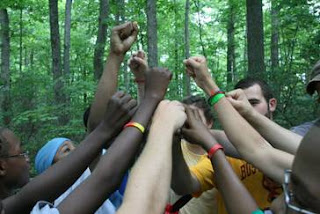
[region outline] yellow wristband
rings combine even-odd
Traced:
[[[134,127],[141,131],[141,133],[144,133],[145,129],[142,125],[136,122],[131,122],[127,123],[124,127],[125,128],[130,127]]]

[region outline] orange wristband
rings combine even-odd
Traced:
[[[131,122],[127,123],[124,127],[125,128],[130,127],[134,127],[141,131],[142,135],[144,133],[145,129],[142,125],[136,122]]]
[[[216,152],[218,151],[216,150],[222,149],[223,151],[223,147],[219,144],[218,143],[216,144],[212,147],[210,149],[208,152],[208,158],[211,159]]]

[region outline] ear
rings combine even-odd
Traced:
[[[1,177],[6,175],[7,171],[7,162],[5,160],[1,159],[0,160],[0,175]]]
[[[270,112],[274,112],[276,110],[277,104],[277,99],[276,98],[272,98],[269,100],[269,104],[268,102]]]

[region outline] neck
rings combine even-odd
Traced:
[[[194,153],[198,155],[202,155],[207,153],[206,152],[201,146],[194,144],[192,144],[186,141],[187,142],[186,145],[189,151],[192,151],[190,152]]]
[[[2,200],[12,195],[13,194],[13,190],[10,188],[9,188],[6,186],[1,182],[0,183],[0,200]]]

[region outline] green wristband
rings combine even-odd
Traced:
[[[254,211],[250,214],[261,214],[265,213],[261,210],[259,209]]]
[[[209,103],[212,107],[213,106],[217,103],[218,103],[221,98],[225,97],[225,95],[223,94],[218,94],[209,98]]]

